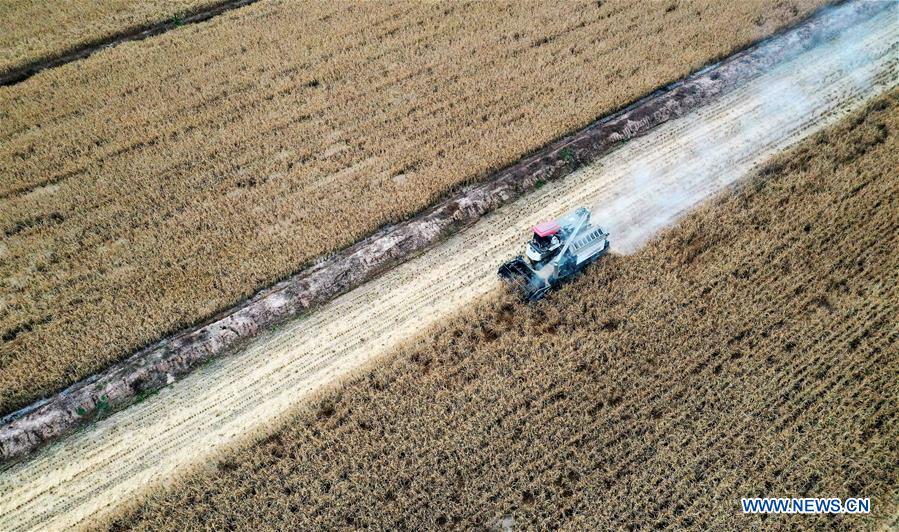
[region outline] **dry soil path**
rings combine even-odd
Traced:
[[[208,460],[211,455],[249,434],[273,425],[278,417],[316,390],[355,369],[495,287],[497,264],[519,251],[531,223],[582,205],[593,206],[596,218],[610,231],[614,249],[629,252],[694,205],[750,172],[766,159],[856,109],[871,97],[899,84],[899,27],[892,9],[838,38],[804,54],[684,118],[667,123],[645,136],[632,141],[598,162],[486,216],[473,227],[301,319],[259,339],[243,352],[217,361],[145,400],[49,447],[27,462],[10,465],[0,472],[0,530],[58,529],[74,525],[172,475],[176,470]]]

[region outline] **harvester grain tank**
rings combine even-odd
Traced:
[[[516,257],[502,265],[498,272],[500,277],[518,289],[523,297],[529,301],[539,300],[552,288],[571,278],[589,264],[608,252],[609,247],[608,234],[599,227],[590,224],[590,209],[580,207],[559,220],[544,221],[532,227],[532,238],[526,245],[525,255]]]

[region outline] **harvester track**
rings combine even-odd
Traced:
[[[497,286],[495,269],[501,261],[518,252],[530,223],[540,218],[557,216],[577,205],[593,207],[596,220],[610,232],[614,250],[625,253],[634,250],[685,211],[761,166],[768,158],[853,111],[870,98],[899,84],[899,28],[890,9],[834,40],[809,51],[738,88],[688,116],[666,123],[645,136],[632,141],[595,163],[487,215],[470,228],[308,315],[254,341],[244,352],[215,361],[152,397],[49,447],[30,460],[5,466],[0,475],[0,530],[57,529],[77,524],[190,466],[200,464],[237,441],[270,428],[286,412],[326,384],[332,383]]]

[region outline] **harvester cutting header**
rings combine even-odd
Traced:
[[[533,235],[527,245],[524,257],[520,256],[502,265],[498,272],[501,278],[518,288],[525,299],[529,301],[539,300],[552,288],[571,278],[589,264],[606,253],[609,248],[608,234],[599,227],[590,225],[590,210],[582,207],[557,220],[544,221],[532,227]]]

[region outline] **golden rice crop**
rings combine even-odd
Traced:
[[[39,60],[58,56],[73,49],[125,32],[177,16],[217,2],[213,0],[106,0],[99,2],[88,0],[80,0],[61,2],[48,2],[41,0],[19,0],[0,3],[0,74]]]
[[[217,464],[151,496],[106,524],[111,529],[321,529],[374,527],[387,529],[478,528],[512,522],[522,528],[594,530],[667,528],[708,530],[789,527],[859,529],[895,520],[899,454],[899,392],[896,314],[899,303],[899,183],[894,172],[899,164],[899,91],[773,161],[752,179],[693,214],[632,257],[608,257],[539,305],[525,305],[504,294],[492,297],[333,390],[263,440],[226,454]],[[739,511],[740,497],[871,497],[870,516],[744,516]]]
[[[141,346],[205,318],[326,253],[348,245],[382,225],[411,215],[453,188],[471,182],[577,127],[807,14],[823,0],[688,1],[516,2],[453,2],[295,3],[267,1],[145,41],[127,43],[0,90],[0,296],[0,411],[7,411],[92,373]]]

